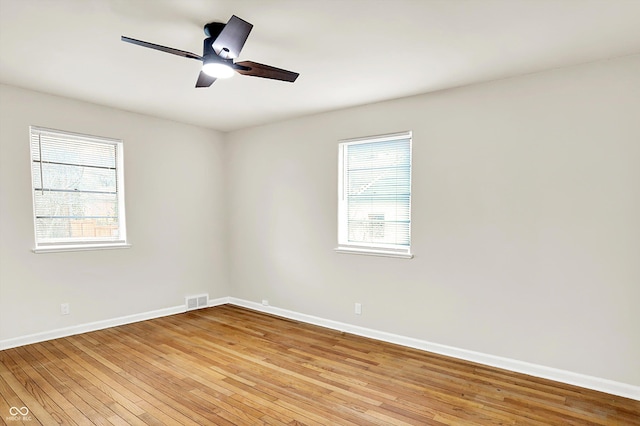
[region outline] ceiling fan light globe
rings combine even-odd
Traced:
[[[234,69],[226,64],[215,62],[209,62],[203,64],[202,70],[205,74],[218,79],[223,79],[232,77],[235,73]]]

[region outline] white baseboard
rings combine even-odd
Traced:
[[[183,305],[172,307],[141,313],[88,323],[27,335],[0,341],[0,350],[31,344],[64,337],[108,328],[121,325],[167,316],[185,312],[187,306]]]
[[[229,297],[221,297],[223,298],[211,299],[208,302],[208,307],[212,307],[221,305],[226,304],[228,304],[230,299]]]
[[[640,386],[633,385],[539,365],[439,344],[413,338],[313,316],[271,306],[265,306],[259,303],[231,297],[224,297],[209,300],[208,306],[212,307],[227,304],[231,304],[295,320],[357,335],[456,358],[577,386],[629,398],[640,401]],[[0,340],[0,350],[7,349],[44,341],[112,327],[181,313],[186,311],[185,305],[171,307],[107,320],[98,321],[9,339]]]
[[[108,328],[112,327],[176,314],[181,313],[186,311],[186,305],[179,305],[177,306],[121,317],[77,325],[18,337],[4,340],[0,340],[0,350],[8,349],[16,347],[69,336]],[[213,299],[208,300],[208,307],[212,307],[229,303],[229,297]]]
[[[549,367],[483,353],[448,346],[413,338],[375,330],[367,328],[304,314],[237,298],[230,297],[228,303],[239,306],[303,322],[382,341],[401,345],[468,361],[568,384],[633,399],[640,401],[640,387],[628,384]]]

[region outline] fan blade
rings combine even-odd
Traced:
[[[253,26],[253,25],[233,15],[213,43],[214,52],[225,59],[233,58],[237,58],[244,45]]]
[[[202,71],[200,71],[197,82],[195,87],[199,88],[202,87],[208,87],[212,85],[216,80],[217,79],[206,74]]]
[[[274,67],[249,61],[235,63],[237,72],[241,74],[246,75],[265,78],[291,82],[295,81],[299,75],[299,73],[297,73]]]
[[[122,41],[153,49],[192,59],[196,59],[202,61],[202,57],[193,53],[160,45],[131,38],[125,36],[121,36]]]

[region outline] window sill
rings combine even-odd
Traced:
[[[415,256],[411,253],[407,252],[400,252],[384,250],[374,249],[357,248],[351,247],[342,246],[334,249],[336,253],[347,254],[365,255],[372,256],[376,256],[398,258],[411,259]]]
[[[36,248],[32,249],[33,252],[38,254],[43,253],[67,252],[80,251],[106,250],[115,249],[123,249],[130,248],[132,244],[122,243],[116,244],[94,244],[72,245],[55,245],[43,247]]]

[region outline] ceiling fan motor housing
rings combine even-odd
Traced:
[[[204,28],[204,32],[208,37],[212,37],[213,39],[217,38],[217,37],[225,26],[226,25],[225,23],[217,22],[213,22],[205,24]]]
[[[226,24],[217,22],[212,22],[204,25],[204,32],[208,37],[204,39],[203,54],[204,62],[209,62],[223,60],[221,61],[232,65],[233,63],[232,58],[228,58],[229,51],[226,47],[221,50],[220,53],[216,53],[213,47],[213,43],[218,37],[223,29],[225,28]]]

